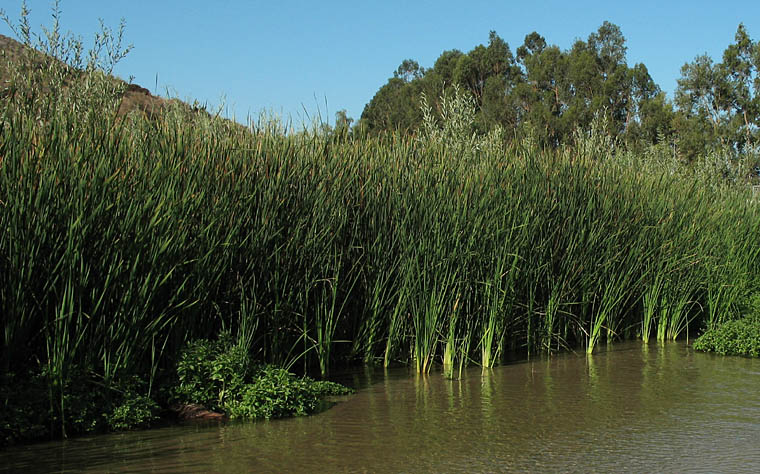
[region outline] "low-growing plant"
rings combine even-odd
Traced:
[[[756,293],[749,298],[746,307],[748,313],[742,318],[726,321],[714,328],[710,328],[694,341],[694,349],[699,351],[712,352],[724,355],[736,355],[754,357],[760,357],[760,294]]]
[[[182,353],[177,366],[178,384],[172,391],[175,402],[199,404],[209,409],[224,412],[231,418],[266,419],[309,414],[317,410],[325,396],[350,393],[350,389],[339,384],[326,381],[316,381],[307,377],[298,377],[284,369],[269,365],[254,364],[240,345],[236,344],[228,332],[223,332],[217,340],[199,340],[191,342]]]
[[[110,430],[119,431],[140,428],[146,428],[159,419],[160,406],[154,400],[146,396],[128,392],[124,397],[121,403],[112,410],[106,417]]]
[[[107,407],[107,413],[105,417],[109,431],[119,431],[146,428],[158,420],[161,409],[158,403],[148,395],[148,383],[135,375],[120,377],[118,384],[112,387]]]
[[[298,377],[282,369],[271,366],[267,366],[260,369],[253,382],[242,387],[239,396],[225,404],[226,413],[231,418],[260,419],[270,419],[291,416],[303,416],[317,411],[323,403],[325,397],[331,395],[342,395],[352,392],[349,388],[332,382],[324,381],[316,381],[306,377]]]
[[[694,349],[707,352],[714,352],[723,355],[734,355],[756,357],[760,357],[760,314],[755,314],[739,319],[725,322],[714,329],[710,329],[696,339],[693,345]]]
[[[221,409],[230,395],[239,392],[246,380],[251,364],[248,354],[243,346],[235,344],[229,332],[222,332],[217,340],[210,340],[202,339],[191,342],[181,353],[177,365],[178,384],[174,390],[174,398],[181,403],[197,403],[213,410]]]
[[[156,401],[147,396],[147,383],[137,376],[123,376],[117,385],[106,386],[89,371],[74,366],[60,384],[50,384],[49,368],[39,372],[21,375],[8,374],[2,378],[0,386],[0,446],[18,442],[107,431],[117,431],[147,427],[157,420],[160,409]],[[60,406],[58,400],[63,402]]]

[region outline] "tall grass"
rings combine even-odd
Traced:
[[[421,140],[395,135],[360,140],[318,132],[284,133],[268,127],[248,128],[176,107],[150,118],[137,114],[124,119],[105,112],[100,101],[41,95],[5,97],[0,114],[0,306],[3,333],[0,357],[4,373],[35,365],[48,367],[53,387],[74,366],[87,368],[108,383],[129,372],[158,377],[188,341],[230,329],[244,347],[261,360],[328,373],[333,363],[350,360],[411,363],[422,373],[443,362],[449,369],[473,362],[492,368],[511,350],[536,353],[581,346],[591,353],[598,344],[625,338],[676,338],[734,317],[759,286],[760,234],[758,209],[737,187],[708,184],[705,177],[660,166],[644,157],[630,156],[597,136],[580,136],[574,147],[546,151],[527,141],[506,146],[497,135],[456,145],[429,137]]]

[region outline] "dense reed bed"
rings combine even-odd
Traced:
[[[363,139],[313,132],[286,134],[266,124],[247,129],[215,118],[174,109],[148,120],[138,115],[122,120],[112,107],[64,107],[69,98],[34,113],[9,101],[0,115],[0,303],[3,333],[0,355],[3,373],[44,367],[54,384],[76,368],[89,370],[108,384],[126,374],[141,374],[152,382],[176,362],[177,354],[188,341],[230,330],[255,358],[288,367],[318,368],[324,376],[335,362],[411,363],[422,373],[441,363],[449,375],[466,364],[495,365],[513,351],[534,354],[579,347],[591,353],[598,344],[625,338],[674,339],[737,317],[759,285],[760,217],[745,188],[720,185],[694,174],[660,165],[667,157],[636,156],[618,151],[597,136],[579,135],[575,146],[545,151],[525,140],[516,144],[465,148],[399,136]]]

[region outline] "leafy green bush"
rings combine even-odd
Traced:
[[[28,373],[21,376],[11,373],[3,374],[0,380],[0,447],[17,442],[87,433],[146,428],[159,419],[160,406],[148,393],[146,382],[137,376],[120,375],[117,383],[107,386],[90,371],[73,365],[64,377],[57,377],[49,367],[35,373]],[[350,389],[339,384],[297,376],[277,367],[252,364],[246,350],[225,332],[216,340],[200,340],[190,343],[181,354],[177,366],[178,384],[167,389],[175,402],[200,404],[209,409],[226,412],[231,418],[266,419],[313,413],[319,409],[325,396],[351,393]]]
[[[268,419],[290,416],[303,416],[318,410],[324,397],[328,395],[350,394],[350,389],[335,383],[323,381],[315,381],[307,377],[301,378],[297,377],[283,369],[268,366],[262,368],[254,382],[246,385],[242,390],[239,399],[229,401],[225,407],[227,413],[231,418]]]
[[[727,321],[715,329],[707,331],[695,341],[693,347],[697,350],[710,352],[714,352],[724,355],[739,355],[755,357],[760,357],[760,315],[756,314],[737,320]]]
[[[146,428],[159,419],[160,408],[157,402],[149,396],[143,394],[147,393],[145,381],[135,376],[123,378],[121,383],[115,389],[108,407],[109,412],[106,416],[106,421],[110,430],[117,431]]]
[[[249,356],[243,347],[234,343],[229,332],[223,332],[216,341],[202,339],[192,342],[181,352],[177,367],[179,383],[174,390],[174,399],[181,403],[198,403],[212,410],[218,410],[222,408],[230,393],[238,393],[246,380],[251,364]]]
[[[107,431],[117,431],[147,427],[158,418],[159,405],[145,394],[147,384],[137,377],[123,377],[119,384],[107,388],[89,372],[79,367],[74,367],[64,379],[52,380],[49,367],[37,373],[30,373],[22,375],[8,374],[0,380],[0,446],[22,441]]]
[[[223,411],[231,418],[265,419],[304,415],[317,411],[324,396],[350,393],[348,388],[332,382],[313,380],[307,377],[300,378],[283,369],[272,366],[254,366],[244,349],[233,341],[229,333],[223,333],[217,341],[201,340],[191,342],[182,353],[177,368],[179,384],[174,390],[174,399],[181,403],[198,403],[209,409]]]
[[[148,428],[150,424],[158,419],[158,413],[160,409],[157,403],[147,396],[130,393],[125,396],[121,404],[115,407],[107,417],[108,424],[111,429],[115,431],[126,430],[138,428]]]

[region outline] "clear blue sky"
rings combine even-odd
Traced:
[[[672,97],[681,66],[703,52],[719,61],[723,50],[732,40],[738,24],[743,21],[752,39],[760,41],[760,1],[559,1],[340,1],[171,1],[165,0],[120,2],[84,0],[62,0],[62,28],[88,38],[99,29],[98,19],[115,28],[122,17],[126,20],[126,41],[135,48],[117,68],[115,73],[165,96],[167,89],[181,99],[196,99],[216,106],[224,98],[229,115],[244,123],[247,114],[257,117],[262,110],[290,119],[298,126],[304,119],[304,108],[312,118],[318,113],[332,122],[336,111],[346,109],[351,117],[358,119],[365,105],[405,58],[416,59],[423,67],[430,67],[443,50],[458,49],[465,52],[488,40],[489,30],[494,30],[510,44],[513,53],[527,34],[535,30],[553,44],[567,50],[576,38],[584,39],[607,19],[620,26],[627,41],[629,65],[644,61],[655,81]],[[50,25],[50,0],[29,0],[32,26]],[[6,0],[3,7],[12,19],[18,19],[21,0]],[[2,23],[0,33],[10,35],[9,27]]]

